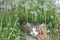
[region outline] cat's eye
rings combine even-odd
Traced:
[[[36,29],[36,31],[37,31],[37,30]]]

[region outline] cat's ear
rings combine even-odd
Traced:
[[[30,23],[25,23],[27,24],[23,26],[25,27],[30,27],[32,25]]]
[[[31,26],[31,24],[29,23],[25,24],[28,26]]]
[[[41,27],[45,26],[47,25],[43,23],[42,22]]]
[[[27,23],[26,19],[24,18],[23,18],[19,20],[20,25],[26,25]]]
[[[46,31],[47,27],[46,24],[42,23],[41,26],[42,29],[43,27]]]

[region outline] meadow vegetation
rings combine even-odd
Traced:
[[[59,32],[60,28],[60,18],[59,20],[60,14],[59,17],[57,13],[55,13],[55,9],[56,9],[53,2],[49,0],[44,0],[46,1],[42,0],[19,0],[18,4],[15,5],[11,10],[7,10],[5,13],[1,13],[0,16],[0,40],[25,40],[26,38],[24,34],[23,35],[24,30],[23,25],[20,25],[19,23],[19,19],[20,21],[23,17],[24,18],[28,21],[27,22],[31,23],[35,22],[38,23],[42,24],[40,23],[44,23],[48,26],[47,27],[50,31],[49,35],[50,35],[52,40],[60,40],[60,35],[59,37],[60,33],[60,30]]]

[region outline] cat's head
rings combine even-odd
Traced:
[[[36,36],[40,34],[41,34],[41,30],[43,34],[44,32],[43,36],[46,32],[47,28],[45,24],[43,23],[41,24],[34,25],[30,28],[30,30],[31,28],[30,33],[32,36]]]
[[[31,23],[26,23],[28,24],[24,25],[24,31],[28,34],[32,36],[34,36],[38,35],[38,29],[36,28],[39,28],[35,25]]]
[[[44,29],[45,31],[44,27],[45,29],[45,24],[37,24],[37,25],[34,23],[27,23],[25,19],[23,19],[19,22],[22,22],[20,23],[24,25],[24,31],[28,34],[33,36],[37,36],[38,35],[40,30],[38,29]]]

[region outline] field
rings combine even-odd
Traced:
[[[49,29],[50,33],[48,34],[50,35],[52,40],[60,40],[60,17],[59,19],[60,15],[60,14],[56,13],[55,11],[56,9],[52,1],[46,1],[46,2],[41,0],[35,1],[37,0],[29,0],[23,1],[25,0],[20,0],[17,5],[16,5],[11,9],[13,10],[9,10],[4,13],[0,13],[0,40],[25,40],[26,38],[24,34],[23,35],[24,30],[23,25],[20,25],[19,23],[19,19],[20,21],[23,17],[24,18],[28,21],[26,22],[33,23],[33,22],[40,23],[45,23],[46,24],[48,29]]]

